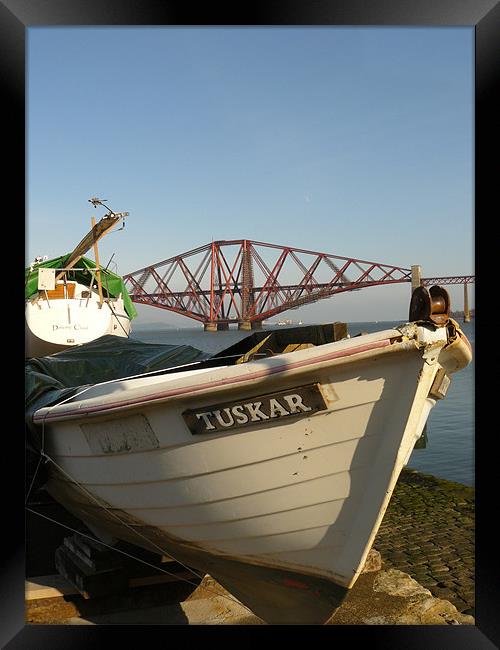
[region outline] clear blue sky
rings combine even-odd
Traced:
[[[404,266],[421,263],[424,276],[474,274],[474,163],[474,28],[209,28],[172,27],[86,28],[29,28],[27,59],[27,263],[37,254],[52,257],[70,251],[89,229],[91,216],[102,216],[86,201],[93,196],[104,198],[115,211],[130,211],[125,230],[106,237],[100,244],[101,261],[107,261],[114,252],[120,274],[130,272],[217,239],[251,239]],[[303,321],[406,319],[410,289],[409,284],[344,294],[288,314]],[[190,326],[195,323],[150,307],[140,311],[142,321],[160,320]],[[449,287],[454,308],[462,308],[462,287]]]

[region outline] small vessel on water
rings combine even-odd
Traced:
[[[129,213],[111,211],[100,199],[94,198],[89,200],[94,206],[103,205],[109,212],[97,223],[92,217],[92,228],[71,253],[52,259],[38,257],[25,271],[25,356],[29,358],[45,356],[78,345],[88,342],[107,334],[128,337],[131,329],[131,321],[137,314],[122,278],[108,269],[100,267],[97,243]],[[95,262],[83,255],[93,247],[96,258]]]
[[[449,299],[444,289],[420,287],[413,292],[409,322],[392,329],[333,341],[311,326],[253,334],[263,338],[244,353],[243,341],[211,358],[176,368],[79,387],[48,405],[35,409],[30,421],[43,432],[41,452],[51,467],[47,488],[50,494],[104,540],[121,539],[156,553],[162,552],[195,569],[208,573],[265,622],[284,624],[322,624],[330,618],[360,574],[400,474],[424,428],[429,412],[446,394],[452,375],[471,362],[471,345],[457,323],[449,317]],[[288,337],[279,350],[271,341],[279,337]]]

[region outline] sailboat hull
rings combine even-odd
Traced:
[[[27,301],[25,311],[25,354],[27,358],[46,356],[74,346],[86,343],[108,334],[124,337],[128,337],[131,330],[131,321],[124,308],[123,299],[105,299],[101,305],[97,292],[88,292],[88,287],[77,283],[75,292],[76,296],[90,293],[90,297],[63,298],[48,300],[41,297],[34,301]]]

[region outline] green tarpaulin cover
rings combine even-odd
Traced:
[[[176,367],[202,360],[208,358],[209,354],[188,345],[176,345],[144,343],[135,339],[106,335],[88,343],[74,347],[49,356],[29,359],[25,363],[25,395],[26,423],[29,429],[33,429],[31,422],[32,415],[37,409],[60,402],[88,385]]]
[[[137,312],[125,286],[123,279],[110,271],[101,268],[101,277],[104,296],[117,298],[121,293],[124,303],[124,307],[127,314],[131,319],[137,316]],[[59,269],[64,268],[71,254],[69,253],[60,257],[41,262],[25,270],[25,300],[29,299],[38,293],[38,268],[50,268]],[[76,264],[76,269],[89,269],[87,270],[71,270],[67,272],[67,279],[70,281],[75,281],[88,286],[92,278],[91,271],[96,269],[95,262],[85,257],[81,257]],[[96,284],[95,276],[92,281]]]
[[[281,353],[287,345],[307,343],[321,345],[338,339],[344,332],[340,335],[335,323],[256,332],[214,355],[202,351],[189,345],[176,345],[145,343],[136,339],[106,335],[86,344],[73,347],[49,356],[29,359],[25,363],[25,400],[28,425],[35,410],[61,401],[85,386],[151,372],[167,370],[197,362],[204,362],[199,366],[212,367],[235,364],[261,340],[266,339],[265,345],[258,351],[264,355]]]

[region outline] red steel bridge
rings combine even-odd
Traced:
[[[124,280],[134,303],[149,305],[175,312],[203,323],[206,330],[227,329],[232,322],[242,329],[259,329],[263,321],[282,312],[324,299],[341,292],[360,290],[367,287],[410,282],[428,286],[436,284],[463,284],[466,298],[467,285],[475,281],[475,276],[420,278],[418,267],[407,268],[296,248],[246,240],[230,240],[213,242],[187,252],[125,275]]]

